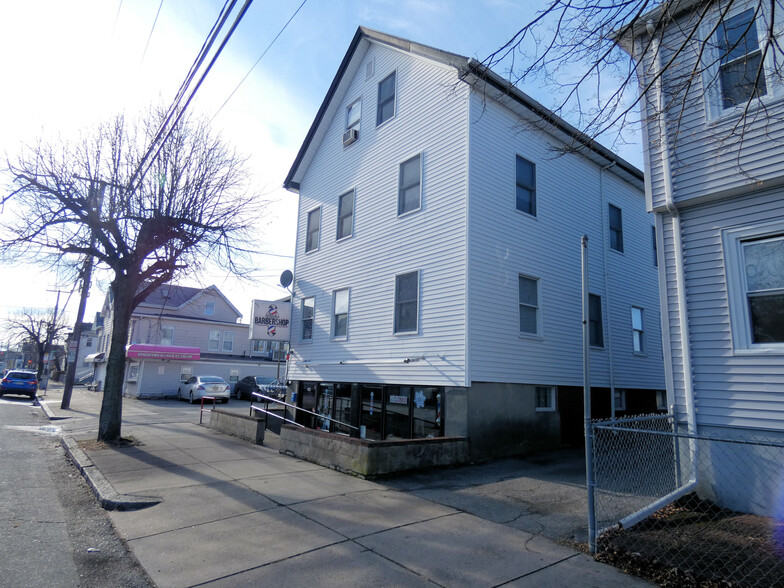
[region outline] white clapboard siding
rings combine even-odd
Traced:
[[[581,235],[589,235],[590,292],[602,296],[605,340],[605,348],[591,350],[593,385],[609,386],[610,330],[612,337],[614,384],[619,387],[662,388],[664,384],[661,353],[657,275],[654,265],[651,236],[652,216],[646,213],[642,192],[608,171],[604,172],[604,203],[600,195],[599,183],[600,167],[578,154],[558,156],[551,147],[558,145],[553,138],[520,126],[516,115],[498,103],[473,96],[470,135],[469,294],[468,312],[471,380],[478,381],[582,385],[581,266]],[[541,279],[542,337],[534,338],[518,335],[518,274]],[[515,211],[515,159],[517,154],[536,164],[537,217]],[[607,251],[609,236],[606,227],[608,202],[618,206],[623,210],[624,252]],[[647,353],[641,356],[631,353],[631,305],[645,308]],[[608,265],[606,289],[604,278],[604,257]]]
[[[784,193],[775,190],[734,198],[691,208],[682,214],[682,226],[691,351],[697,423],[701,425],[743,427],[780,430],[784,428],[784,405],[781,400],[784,387],[784,362],[781,355],[759,354],[736,354],[733,350],[721,232],[724,227],[744,226],[784,217],[781,205]],[[667,272],[669,323],[673,355],[677,411],[685,415],[683,368],[681,361],[682,338],[679,331],[677,292],[675,285],[673,237],[669,219],[665,217],[665,238],[668,263]]]
[[[134,315],[132,319],[132,329],[129,338],[132,343],[152,344],[157,345],[161,343],[161,335],[163,327],[173,328],[173,337],[172,346],[198,347],[202,353],[216,353],[228,355],[250,355],[249,325],[230,322],[224,323],[213,321],[190,320],[186,318],[147,316]],[[218,330],[220,334],[220,345],[218,351],[209,351],[209,334],[211,330]],[[223,345],[224,333],[228,331],[234,333],[233,351],[223,351]]]
[[[293,357],[289,367],[289,379],[456,385],[465,385],[465,212],[467,132],[467,87],[458,81],[455,70],[372,42],[333,119],[322,121],[328,128],[300,185],[292,343]],[[393,335],[395,274],[420,270],[419,332],[414,335]],[[419,152],[423,158],[423,187],[422,210],[398,219],[397,215],[398,165]],[[396,117],[377,128],[375,124],[377,84],[392,71],[397,71]],[[332,291],[343,288],[350,288],[348,335],[345,341],[331,341]],[[351,189],[355,190],[354,225],[352,237],[336,242],[338,196]],[[362,98],[362,115],[358,141],[346,148],[342,146],[346,106]],[[304,253],[308,211],[322,206],[319,251]],[[301,298],[313,296],[316,302],[313,342],[301,342]],[[373,76],[367,79],[365,64],[373,60]],[[403,363],[403,359],[425,356],[425,360]]]

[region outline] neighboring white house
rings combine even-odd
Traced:
[[[781,78],[782,11],[779,3],[738,1],[720,18],[727,4],[716,2],[705,12],[705,2],[683,1],[670,7],[663,36],[658,29],[661,13],[652,11],[622,43],[638,64],[642,85],[663,75],[645,101],[645,164],[648,177],[647,208],[655,213],[660,267],[667,390],[677,421],[696,433],[741,438],[760,437],[784,440],[784,172],[784,85]],[[724,504],[744,510],[770,512],[770,504],[756,493],[758,480],[781,480],[781,463],[771,464],[755,456],[751,448],[736,443],[733,455],[705,456],[710,466],[698,475],[701,482],[711,483]],[[699,33],[673,61],[674,48],[683,45],[685,34],[697,25]],[[780,44],[764,47],[771,22],[776,22],[773,37]],[[667,103],[680,105],[660,114]],[[769,9],[776,5],[775,20]]]
[[[232,385],[241,378],[248,375],[285,378],[285,355],[287,348],[286,342],[250,341],[250,325],[238,322],[242,315],[216,287],[199,288],[165,285],[152,292],[132,313],[129,332],[124,395],[145,397],[175,396],[181,379],[196,375],[213,375],[222,377]],[[98,349],[90,359],[96,364],[94,384],[97,389],[102,389],[111,336],[111,297],[108,293],[101,313],[103,326],[98,331]]]
[[[290,374],[296,403],[359,428],[368,439],[468,436],[473,457],[500,455],[582,440],[581,235],[589,236],[593,399],[595,416],[610,416],[613,402],[616,415],[662,409],[664,383],[653,218],[645,213],[642,173],[473,60],[360,27],[355,36],[284,184],[299,195]],[[580,146],[582,154],[555,152],[572,143]],[[329,428],[329,420],[317,419],[311,424]],[[348,431],[333,422],[332,431]]]

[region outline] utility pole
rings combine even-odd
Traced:
[[[92,255],[87,255],[84,262],[82,273],[82,287],[75,325],[71,336],[75,342],[73,357],[73,361],[70,360],[70,349],[68,365],[61,404],[61,409],[69,409],[75,377],[76,365],[78,357],[84,314],[90,286],[93,263]],[[90,196],[99,219],[106,182],[98,181],[101,186],[100,191],[95,188],[95,180],[74,176],[75,178],[90,181]],[[91,226],[90,250],[95,246],[95,232]]]

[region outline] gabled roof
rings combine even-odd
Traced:
[[[642,184],[644,176],[642,171],[574,127],[506,80],[476,60],[434,48],[360,26],[353,38],[302,145],[284,182],[284,188],[298,193],[301,179],[315,154],[328,127],[371,43],[379,43],[442,63],[456,68],[462,80],[492,98],[500,101],[522,117],[535,117],[547,123],[548,131],[567,143],[574,143],[583,155],[603,166],[612,165],[615,173],[634,184]]]
[[[242,314],[225,296],[214,284],[205,288],[198,288],[175,285],[163,285],[151,292],[139,305],[139,307],[152,307],[170,310],[177,310],[196,300],[200,297],[208,293],[214,294],[220,297],[232,310],[239,318]]]

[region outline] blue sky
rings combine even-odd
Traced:
[[[545,2],[494,0],[309,0],[223,109],[218,110],[303,0],[255,1],[191,106],[194,111],[214,118],[213,125],[242,152],[249,154],[256,187],[270,203],[267,216],[258,222],[259,246],[267,254],[257,257],[259,270],[252,287],[214,273],[190,280],[187,285],[216,284],[243,313],[248,312],[251,298],[274,298],[286,294],[277,284],[281,270],[292,267],[297,196],[281,189],[282,182],[356,30],[361,25],[466,56],[483,59],[515,33]],[[220,0],[148,0],[28,0],[0,5],[0,50],[4,56],[2,70],[4,91],[0,97],[0,150],[13,158],[22,142],[33,142],[39,135],[72,137],[92,124],[120,112],[136,113],[152,102],[169,103],[224,3]],[[53,306],[56,277],[5,266],[3,275],[21,277],[28,287],[16,291],[0,288],[0,318],[21,306]],[[88,304],[87,321],[99,309],[104,295],[94,289]],[[632,144],[620,155],[640,166],[641,147]],[[541,88],[522,88],[548,107],[553,100]],[[75,315],[76,295],[68,308]],[[160,13],[152,31],[159,5]]]

